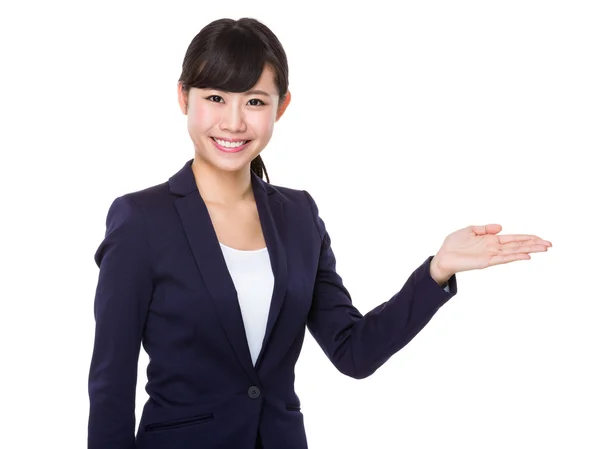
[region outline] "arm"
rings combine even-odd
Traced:
[[[431,256],[412,273],[400,291],[388,300],[363,316],[353,305],[349,294],[336,270],[336,261],[331,246],[331,241],[323,221],[319,216],[317,207],[311,196],[306,192],[321,240],[321,249],[313,296],[313,301],[308,318],[307,327],[324,352],[340,372],[357,379],[369,377],[394,354],[410,342],[430,320],[440,307],[457,293],[456,276],[450,277],[448,281],[448,292],[431,277],[430,270]]]
[[[118,197],[112,204],[107,215],[105,237],[93,257],[100,270],[94,303],[95,335],[88,385],[90,404],[88,431],[88,448],[134,449],[135,445],[135,400],[138,362],[143,329],[153,288],[151,257],[145,226],[141,212],[129,196]]]

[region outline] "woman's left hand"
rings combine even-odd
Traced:
[[[497,235],[503,228],[498,224],[489,224],[482,226],[470,226],[459,230],[447,236],[438,252],[431,261],[430,270],[432,277],[441,285],[456,273],[471,270],[486,268],[495,265],[509,263],[514,261],[530,259],[529,253],[544,252],[553,244],[534,235]]]

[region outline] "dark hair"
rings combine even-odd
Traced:
[[[193,38],[186,52],[182,66],[182,72],[179,80],[182,84],[182,89],[187,92],[191,88],[211,88],[229,92],[245,92],[255,85],[261,75],[266,64],[271,64],[275,73],[275,82],[278,89],[280,104],[284,99],[288,90],[288,66],[286,54],[279,40],[269,28],[257,20],[250,18],[242,18],[238,20],[228,19],[219,19],[208,24]],[[262,178],[264,173],[269,183],[269,177],[262,159],[259,154],[251,163],[251,170]]]

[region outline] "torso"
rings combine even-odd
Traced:
[[[262,230],[255,201],[253,199],[242,202],[234,206],[228,207],[218,204],[206,203],[210,217],[218,239],[223,244],[232,248],[243,250],[255,250],[265,248],[266,244]]]

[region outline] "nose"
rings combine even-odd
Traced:
[[[223,112],[220,123],[220,129],[224,131],[228,131],[232,133],[237,133],[246,131],[246,124],[244,118],[243,112],[240,106],[233,102],[223,109]]]

